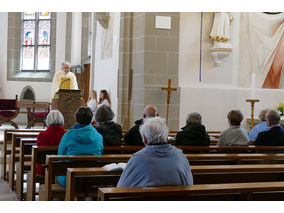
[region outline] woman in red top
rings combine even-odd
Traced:
[[[44,131],[39,134],[37,138],[37,146],[58,146],[60,142],[62,137],[65,133],[65,131],[63,127],[64,123],[64,119],[62,114],[57,110],[54,110],[50,111],[46,119],[46,125],[48,126],[47,130]],[[41,164],[37,164],[36,167],[36,173],[39,175],[44,175],[44,169],[43,169]]]

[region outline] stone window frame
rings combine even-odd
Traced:
[[[51,51],[51,45],[50,41],[49,44],[39,44],[39,34],[40,22],[46,22],[46,21],[50,23],[49,31],[50,33],[48,36],[50,37],[51,34],[52,24],[51,15],[50,17],[50,18],[41,19],[40,16],[40,12],[34,12],[34,19],[25,19],[24,12],[22,12],[22,28],[21,37],[22,41],[21,54],[21,71],[24,72],[50,72],[50,54],[49,57],[49,69],[39,70],[38,69],[38,56],[40,47],[46,47],[50,48],[50,53]],[[34,68],[32,69],[26,70],[28,69],[23,69],[23,49],[26,47],[33,47],[34,49]],[[35,33],[34,44],[30,45],[28,44],[24,44],[24,36],[25,38],[24,32],[24,28],[25,22],[33,22],[35,25]],[[52,16],[52,13],[50,13],[51,14]]]
[[[49,72],[43,71],[45,72],[21,72],[21,52],[22,42],[21,38],[22,30],[22,12],[8,12],[8,29],[7,60],[7,81],[21,81],[44,82],[51,82],[53,78],[55,71],[55,64],[56,42],[56,12],[51,13],[51,45],[50,68]]]

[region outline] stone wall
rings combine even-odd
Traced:
[[[161,87],[167,86],[169,77],[172,79],[172,87],[177,87],[178,83],[178,68],[179,46],[179,13],[141,13],[124,13],[121,17],[120,63],[119,82],[119,111],[118,120],[122,125],[125,130],[132,126],[135,120],[142,118],[143,112],[143,108],[147,105],[152,104],[158,107],[160,117],[166,117],[167,99],[167,92],[161,90]],[[179,114],[180,90],[176,92],[172,92],[169,117],[169,130],[177,130],[179,123]],[[157,15],[166,16],[171,16],[171,30],[155,29],[155,18]],[[132,93],[131,100],[128,100],[129,84],[131,80],[129,73],[131,68],[133,69],[132,82]]]
[[[65,45],[66,43],[65,48],[65,60],[71,62],[71,50],[72,34],[72,12],[67,12],[66,17],[66,36]]]
[[[81,63],[83,64],[91,62],[88,56],[89,44],[89,39],[90,25],[91,13],[89,12],[83,12],[82,15],[82,40],[81,57]]]

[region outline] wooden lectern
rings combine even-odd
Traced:
[[[82,101],[81,94],[81,90],[68,90],[60,89],[58,92],[58,99],[52,99],[52,104],[51,108],[52,110],[56,109],[60,111],[62,114],[64,118],[64,129],[68,129],[73,125],[75,124],[75,113],[78,108],[83,105],[84,105],[84,101]]]

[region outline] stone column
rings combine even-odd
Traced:
[[[146,105],[153,104],[158,108],[160,117],[166,118],[166,107],[167,93],[160,88],[166,86],[170,77],[172,80],[172,87],[177,87],[178,81],[179,36],[179,13],[139,13],[123,13],[121,17],[120,63],[119,78],[119,89],[118,120],[122,125],[124,130],[133,126],[135,120],[142,118],[143,110]],[[169,130],[178,130],[179,120],[180,89],[176,92],[172,92],[169,116]],[[171,29],[159,29],[155,28],[155,20],[157,15],[162,16],[171,16]],[[129,87],[132,78],[132,93],[131,100],[128,101]],[[133,70],[133,76],[129,76],[131,67]]]

